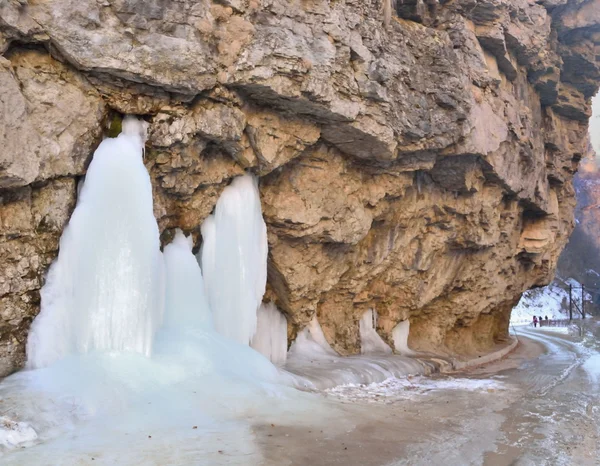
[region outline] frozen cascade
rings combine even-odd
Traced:
[[[164,326],[169,329],[180,328],[194,329],[201,328],[212,328],[212,321],[209,306],[205,295],[203,279],[198,263],[192,253],[193,242],[191,237],[186,237],[181,230],[177,229],[173,241],[164,248],[164,255],[166,275],[165,306],[167,310],[164,320]]]
[[[256,330],[258,309],[261,304],[266,285],[267,255],[268,251],[266,227],[262,215],[257,179],[251,175],[245,175],[235,179],[222,193],[216,205],[214,214],[210,215],[203,223],[201,229],[204,242],[201,253],[202,272],[204,276],[206,291],[216,330],[223,335],[242,344],[249,344]]]
[[[310,322],[297,336],[290,348],[289,357],[300,358],[339,357],[338,353],[333,350],[327,341],[325,335],[315,315]]]
[[[296,339],[290,348],[285,366],[286,370],[299,376],[295,383],[301,387],[311,389],[324,389],[346,384],[364,384],[412,374],[419,374],[428,373],[432,368],[429,363],[402,356],[387,354],[380,350],[379,354],[367,355],[359,355],[342,357],[329,346],[320,324],[315,316],[304,330],[299,333]],[[373,314],[367,313],[371,319]]]
[[[52,266],[43,293],[43,309],[33,326],[28,345],[30,370],[21,371],[0,382],[0,396],[4,416],[0,421],[0,454],[3,464],[39,464],[39,457],[59,455],[58,464],[76,464],[100,452],[109,464],[138,464],[141,450],[147,455],[149,446],[133,445],[128,440],[137,435],[146,438],[149,431],[160,440],[151,456],[157,458],[170,452],[166,463],[188,464],[184,456],[193,450],[195,457],[214,464],[216,457],[211,457],[217,429],[236,429],[228,448],[241,454],[257,454],[245,424],[227,424],[228,419],[244,418],[259,409],[263,414],[282,407],[279,399],[285,389],[281,384],[291,385],[291,377],[277,370],[267,359],[249,347],[224,337],[214,330],[202,280],[201,270],[192,252],[191,240],[178,230],[173,241],[160,253],[158,228],[152,212],[152,192],[149,177],[142,162],[144,123],[127,117],[120,137],[105,140],[95,152],[76,208],[61,239],[60,255]],[[163,443],[182,446],[182,456],[163,447]],[[15,446],[30,446],[26,449],[4,450]],[[236,268],[228,270],[233,275],[240,273]]]
[[[361,354],[391,354],[392,350],[376,331],[377,313],[374,309],[368,309],[363,315],[359,323],[359,327],[361,342]]]
[[[163,260],[160,252],[159,232],[152,208],[152,189],[150,179],[142,160],[143,145],[146,123],[127,117],[123,123],[123,131],[117,138],[104,140],[97,149],[88,170],[76,208],[61,238],[59,256],[50,268],[41,295],[41,312],[32,324],[27,346],[29,368],[44,367],[70,353],[85,353],[93,351],[129,351],[147,355],[151,353],[153,335],[161,322],[163,289]]]
[[[265,356],[273,363],[277,365],[284,365],[287,355],[287,319],[278,309],[274,303],[263,303],[258,310],[257,329],[255,334],[251,342],[251,347]]]
[[[409,348],[408,343],[408,339],[410,328],[410,322],[407,320],[399,322],[392,331],[392,337],[394,341],[394,344],[396,351],[403,355],[409,356],[417,354]]]
[[[4,465],[39,465],[39,458],[57,458],[57,464],[80,464],[99,454],[107,464],[216,464],[223,458],[215,444],[246,464],[265,464],[249,423],[311,425],[325,413],[331,418],[332,406],[289,387],[325,388],[341,384],[381,381],[398,374],[424,373],[429,369],[417,361],[399,357],[341,357],[329,346],[316,317],[298,336],[287,359],[284,371],[249,346],[265,287],[267,245],[256,180],[248,175],[237,179],[224,192],[213,215],[203,224],[204,242],[202,255],[205,277],[192,253],[192,242],[180,230],[160,254],[158,230],[152,211],[151,183],[141,160],[145,128],[142,122],[126,118],[121,136],[103,142],[94,155],[75,210],[61,240],[60,254],[50,271],[43,292],[42,312],[34,322],[28,343],[29,370],[18,372],[0,382],[3,416],[0,423],[0,456]],[[269,357],[279,363],[285,356],[286,320],[272,304],[259,310],[259,328],[254,346],[267,342]],[[213,321],[220,323],[222,335],[214,330]]]

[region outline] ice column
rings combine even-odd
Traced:
[[[379,353],[388,354],[392,353],[392,350],[376,331],[377,313],[372,309],[370,309],[364,313],[359,323],[359,329],[361,340],[361,353],[364,354]]]
[[[297,335],[296,339],[291,346],[289,352],[289,356],[296,358],[310,358],[333,357],[339,356],[331,347],[327,341],[322,329],[315,315],[307,326]]]
[[[149,176],[142,159],[146,128],[146,123],[127,116],[123,123],[123,131],[117,138],[104,140],[95,152],[80,193],[77,205],[61,238],[59,256],[50,268],[41,292],[41,311],[33,323],[27,345],[28,367],[45,367],[69,353],[85,353],[93,351],[129,351],[150,355],[154,333],[161,322],[164,296],[163,270],[164,266],[160,247],[158,227],[153,212],[152,190]]]
[[[277,365],[282,365],[285,363],[287,354],[287,319],[278,309],[273,303],[263,303],[260,307],[258,311],[257,330],[251,342],[251,347],[265,356],[272,362]]]
[[[244,344],[249,344],[256,330],[257,320],[257,311],[261,303],[266,284],[267,253],[268,251],[266,226],[263,220],[257,181],[252,175],[245,175],[235,179],[222,193],[216,205],[214,214],[210,215],[201,226],[203,245],[201,255],[202,273],[204,277],[206,293],[216,330],[223,335]]]
[[[392,332],[392,337],[394,341],[394,344],[396,351],[403,355],[413,355],[416,353],[408,347],[408,339],[410,327],[410,322],[407,320],[398,323],[394,328]]]
[[[164,247],[164,257],[166,268],[166,292],[164,325],[168,330],[181,329],[189,330],[196,329],[207,329],[212,328],[210,311],[204,289],[203,278],[198,264],[192,252],[193,243],[191,237],[187,237],[178,229],[172,242]]]

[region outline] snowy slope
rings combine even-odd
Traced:
[[[511,324],[517,325],[528,324],[532,322],[534,315],[543,317],[548,316],[549,319],[561,319],[567,317],[569,296],[567,291],[554,283],[544,287],[526,291],[522,296],[518,304],[513,308],[511,316]]]
[[[575,293],[581,293],[581,284],[572,278],[567,280],[561,285],[554,282],[545,287],[529,290],[524,293],[519,302],[513,309],[511,315],[511,324],[516,325],[530,324],[535,316],[547,317],[552,320],[568,318],[569,299],[568,284],[572,285],[574,289],[574,298],[578,304],[580,295],[575,295]],[[586,291],[586,301],[590,301],[592,297]],[[576,318],[576,310],[573,317]]]

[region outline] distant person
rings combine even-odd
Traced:
[[[547,324],[549,320],[548,316],[545,316],[545,320]]]
[[[533,316],[533,323],[534,327],[538,327],[537,326],[538,321],[537,316]]]

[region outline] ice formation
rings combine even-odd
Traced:
[[[376,331],[377,313],[374,309],[370,309],[364,313],[359,323],[359,327],[361,342],[361,354],[391,354],[392,350],[389,346],[380,336]]]
[[[204,276],[206,291],[216,330],[223,335],[242,344],[249,344],[256,330],[258,309],[261,304],[266,285],[266,269],[268,249],[266,227],[262,215],[257,179],[251,175],[246,175],[237,178],[223,191],[212,214],[203,223],[201,229],[204,242],[201,253],[202,272]]]
[[[41,295],[42,300],[41,311],[32,325],[27,347],[29,368],[44,367],[70,353],[85,353],[93,351],[130,351],[147,355],[151,353],[153,336],[162,320],[163,260],[160,252],[159,232],[152,208],[152,191],[150,179],[142,160],[144,123],[132,118],[126,118],[123,123],[123,132],[117,138],[104,140],[96,151],[87,173],[76,208],[61,238],[59,256],[50,268]]]
[[[251,347],[262,354],[279,367],[285,363],[287,355],[287,319],[277,308],[274,303],[263,303],[258,310],[257,329],[255,334],[251,342]]]
[[[193,254],[191,240],[179,230],[161,254],[158,229],[153,213],[151,184],[142,160],[145,123],[126,117],[120,137],[106,140],[98,147],[81,188],[78,204],[61,239],[59,256],[50,269],[42,294],[42,311],[33,324],[28,343],[28,369],[0,381],[0,399],[5,417],[0,419],[0,453],[3,465],[39,464],[39,458],[58,456],[59,464],[79,464],[100,453],[107,464],[169,463],[218,463],[223,442],[233,454],[245,459],[252,454],[256,464],[263,464],[247,420],[260,414],[261,422],[281,421],[287,417],[296,426],[304,413],[323,413],[323,407],[314,409],[317,398],[308,400],[290,386],[317,389],[348,383],[368,383],[408,374],[427,373],[427,363],[394,355],[341,357],[330,347],[316,317],[297,337],[282,371],[268,360],[281,365],[286,359],[287,321],[272,303],[260,307],[266,284],[267,241],[256,179],[249,175],[235,179],[219,199],[214,213],[203,224],[202,270]],[[258,325],[252,345],[268,357],[248,346]]]
[[[216,420],[239,419],[253,414],[258,408],[265,414],[279,405],[285,385],[291,385],[291,376],[279,371],[270,361],[249,347],[226,338],[215,331],[199,265],[192,253],[192,241],[179,230],[161,254],[158,229],[153,213],[151,182],[142,161],[145,123],[126,117],[120,137],[104,140],[94,154],[75,210],[62,236],[59,256],[51,268],[42,293],[42,311],[34,323],[28,344],[29,369],[15,374],[0,382],[0,400],[7,417],[0,419],[0,447],[34,444],[30,449],[17,449],[5,457],[1,447],[2,464],[39,464],[39,458],[60,452],[59,464],[73,464],[88,460],[91,452],[100,451],[107,463],[138,464],[140,452],[127,453],[132,447],[127,435],[149,438],[148,430],[174,444],[181,438],[193,446],[194,458],[210,461]],[[222,261],[227,270],[225,287],[226,293],[239,293],[252,304],[236,310],[247,314],[231,314],[228,324],[235,328],[242,320],[247,336],[262,296],[266,274],[266,239],[255,180],[244,176],[228,189],[214,217],[218,235],[207,242],[218,247],[212,253],[206,244],[203,251]],[[244,207],[249,199],[252,216]],[[244,302],[241,297],[228,305]],[[192,424],[199,428],[190,435]],[[188,462],[184,456],[175,462]],[[255,222],[248,229],[248,218]]]
[[[392,331],[392,336],[394,343],[395,351],[403,355],[410,356],[416,353],[408,347],[408,339],[410,327],[410,322],[407,320],[399,322]]]
[[[285,369],[300,376],[295,380],[296,385],[304,388],[315,389],[325,389],[344,384],[363,384],[383,381],[389,378],[409,375],[430,373],[432,367],[429,363],[406,357],[387,354],[362,355],[342,357],[331,348],[316,317],[314,317],[308,326],[300,332],[289,350]]]
[[[310,358],[326,356],[333,357],[340,357],[331,347],[327,341],[316,316],[314,316],[310,323],[299,333],[290,348],[289,355],[298,358],[305,357]]]
[[[165,314],[164,326],[170,329],[182,327],[187,329],[212,328],[212,321],[211,314],[205,294],[204,285],[202,274],[195,257],[192,253],[193,242],[191,237],[187,237],[178,229],[172,242],[164,247],[165,272],[166,270],[165,308],[169,311]]]

